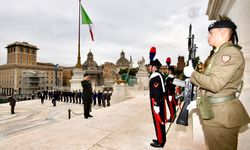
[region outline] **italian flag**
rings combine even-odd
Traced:
[[[86,12],[82,6],[81,4],[81,10],[82,24],[88,24],[89,26],[89,30],[92,41],[94,41],[93,31],[92,28],[92,24],[93,24],[91,20]]]

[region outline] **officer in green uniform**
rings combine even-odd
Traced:
[[[245,61],[242,53],[241,48],[238,44],[238,39],[236,31],[237,26],[230,20],[230,19],[217,21],[211,24],[208,29],[208,41],[209,45],[215,47],[214,52],[204,73],[200,73],[193,70],[193,68],[189,66],[184,68],[184,74],[187,76],[191,76],[191,82],[200,88],[200,96],[206,96],[212,109],[211,109],[214,115],[213,117],[209,119],[203,120],[203,128],[206,141],[210,150],[236,150],[238,141],[238,134],[241,126],[248,124],[250,120],[249,116],[242,104],[238,96],[240,92],[237,92],[242,83],[242,79],[244,71],[245,65]]]

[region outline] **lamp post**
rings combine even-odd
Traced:
[[[60,64],[56,64],[55,66],[54,64],[55,77],[55,87],[59,86],[58,85],[58,76],[57,78],[58,74],[57,76],[58,65]]]

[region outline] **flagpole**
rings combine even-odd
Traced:
[[[77,63],[75,67],[78,68],[82,68],[81,62],[80,49],[80,16],[81,2],[80,4],[81,0],[79,0],[79,13],[78,28],[78,52]]]

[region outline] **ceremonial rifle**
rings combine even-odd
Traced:
[[[179,79],[174,80],[173,84],[180,85],[178,86],[184,87],[184,89],[183,93],[179,96],[176,97],[184,96],[184,103],[182,107],[181,111],[177,119],[176,123],[179,124],[183,125],[188,126],[188,113],[187,106],[191,103],[189,102],[195,99],[196,95],[194,92],[194,87],[192,83],[191,85],[190,78],[186,78],[185,81],[177,80]],[[189,63],[191,59],[192,63],[187,65],[192,65],[195,69],[195,65],[196,51],[197,48],[195,43],[194,45],[194,36],[192,33],[192,26],[190,23],[189,29],[188,46],[189,55],[188,59],[188,63]]]

